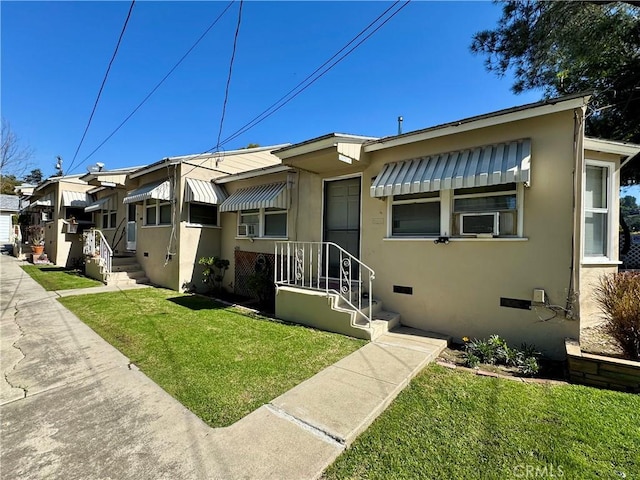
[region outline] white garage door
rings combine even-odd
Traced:
[[[11,242],[11,213],[0,213],[0,244],[6,244]]]

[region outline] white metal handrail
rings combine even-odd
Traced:
[[[275,242],[275,285],[282,285],[300,287],[337,295],[367,321],[369,327],[372,320],[372,289],[375,271],[340,246],[332,242],[296,242]],[[330,272],[330,267],[338,267],[337,271]],[[334,260],[330,264],[330,257]]]
[[[85,241],[83,247],[83,252],[85,255],[92,256],[98,255],[100,259],[100,263],[108,274],[112,272],[112,264],[113,252],[108,242],[101,231],[96,229],[91,229],[85,233]]]

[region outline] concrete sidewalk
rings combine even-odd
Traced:
[[[19,268],[21,261],[2,255],[0,259],[0,301],[2,312],[0,323],[0,357],[3,376],[0,386],[2,445],[0,478],[129,479],[296,479],[315,478],[379,415],[415,374],[438,355],[447,342],[407,328],[387,334],[326,369],[227,428],[211,429],[134,367],[127,359],[56,301],[57,293],[45,291]]]

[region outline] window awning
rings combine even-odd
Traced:
[[[62,191],[62,199],[64,207],[85,207],[92,202],[91,198],[88,194],[84,192],[66,191]]]
[[[109,196],[100,199],[92,203],[85,208],[85,212],[93,212],[103,210],[116,210],[116,207],[113,196]]]
[[[206,204],[217,205],[223,202],[228,197],[223,187],[214,184],[208,181],[186,178],[185,195],[185,202],[197,202]]]
[[[53,205],[53,198],[52,194],[48,194],[32,203],[31,206],[41,206],[52,207]]]
[[[383,197],[395,195],[432,192],[448,189],[467,188],[511,183],[530,182],[531,139],[516,141],[463,150],[387,164],[373,182],[369,192],[372,197]]]
[[[148,199],[169,200],[171,199],[171,189],[169,180],[150,183],[128,193],[122,202],[125,204],[141,202]]]
[[[238,190],[229,196],[220,206],[220,212],[227,212],[263,208],[273,208],[288,209],[288,198],[286,184],[283,182],[252,187]]]

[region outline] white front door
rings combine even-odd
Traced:
[[[128,217],[126,233],[126,249],[130,251],[136,251],[136,236],[137,232],[136,211],[136,204],[128,204]]]

